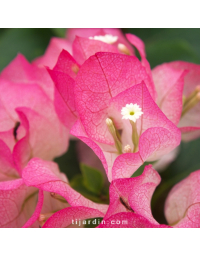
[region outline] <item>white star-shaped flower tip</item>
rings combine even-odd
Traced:
[[[135,104],[129,103],[131,104],[126,104],[126,107],[123,107],[121,111],[122,117],[123,115],[122,119],[128,119],[134,121],[132,122],[136,122],[136,120],[140,118],[140,116],[144,113],[140,110],[142,109],[136,104]]]
[[[106,34],[107,35],[101,36],[101,35],[99,36],[89,37],[89,39],[97,40],[101,41],[105,43],[111,44],[115,43],[118,39],[118,37],[116,36],[114,36]]]

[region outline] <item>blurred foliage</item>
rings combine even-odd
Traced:
[[[102,172],[94,168],[88,166],[84,164],[81,164],[81,169],[83,176],[83,183],[86,188],[90,191],[98,195],[100,195],[103,188],[104,180]]]
[[[144,42],[146,48],[147,58],[152,68],[161,63],[166,62],[177,60],[182,60],[195,63],[200,64],[200,49],[199,45],[200,39],[200,29],[184,29],[186,28],[177,29],[173,28],[169,29],[168,28],[162,29],[137,29],[132,28],[128,29],[123,29],[123,33],[131,33],[136,35],[141,38]]]
[[[177,60],[182,60],[195,63],[200,64],[200,29],[163,29],[130,28],[122,30],[125,33],[131,33],[137,35],[144,41],[148,60],[152,68],[161,63]],[[20,52],[30,61],[44,53],[50,39],[55,36],[60,37],[65,37],[65,29],[59,28],[51,28],[47,29],[0,29],[0,71]],[[181,142],[180,152],[176,160],[171,164],[167,168],[164,172],[160,173],[162,181],[156,190],[153,197],[152,202],[153,215],[160,223],[166,223],[163,211],[164,207],[164,202],[170,189],[178,182],[189,175],[193,171],[200,169],[200,159],[199,155],[200,149],[200,139],[186,143]],[[68,177],[73,188],[80,192],[88,198],[96,202],[108,202],[108,186],[102,184],[102,175],[97,171],[83,165],[79,166],[76,149],[76,141],[71,141],[67,153],[60,157],[55,159],[61,169]],[[132,176],[136,176],[142,173],[146,163]]]
[[[105,187],[104,184],[104,178],[102,172],[99,171],[82,163],[80,165],[81,173],[74,176],[72,180],[70,181],[70,185],[77,191],[83,195],[87,198],[95,202],[102,203],[109,203],[109,198],[108,187],[105,183]]]
[[[76,175],[81,173],[79,166],[78,157],[78,155],[76,149],[76,141],[72,140],[71,140],[69,144],[69,147],[66,153],[60,157],[54,159],[54,160],[59,166],[60,170],[66,174],[69,180],[70,180]]]
[[[52,32],[56,35],[55,36],[59,37],[63,37],[64,38],[65,37],[66,29],[64,28],[51,28]]]
[[[54,35],[50,29],[34,29],[19,28],[15,29],[4,29],[4,30],[0,32],[0,70],[1,70],[14,58],[15,58],[18,53],[21,53],[30,61],[39,56],[43,54],[47,46],[50,39]]]
[[[92,219],[88,219],[87,221],[87,225],[86,223],[84,227],[87,228],[94,228],[98,226],[103,219],[104,218],[94,218]]]
[[[134,173],[131,177],[136,177],[142,174],[144,170],[147,165],[152,165],[157,161],[153,162],[144,162],[143,165],[140,166]]]

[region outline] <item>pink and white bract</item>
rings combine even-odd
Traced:
[[[157,170],[165,168],[179,153],[181,138],[186,141],[194,140],[200,136],[200,65],[179,61],[161,64],[152,70],[147,60],[143,41],[135,35],[128,34],[124,35],[119,29],[69,29],[66,34],[66,38],[52,38],[43,56],[37,58],[30,64],[21,53],[0,73],[0,227],[19,228],[48,228],[83,227],[87,219],[101,219],[97,224],[97,228],[165,228],[200,227],[200,170],[194,172],[173,187],[166,199],[164,211],[168,224],[161,224],[154,217],[151,208],[151,202],[154,191],[161,181],[160,175],[147,161],[152,162]],[[104,179],[100,172],[88,167],[71,179],[61,172],[54,159],[67,152],[70,138],[76,139],[75,143],[85,152],[77,152],[80,163],[84,158],[89,165],[100,166],[105,175]],[[131,176],[140,168],[146,166],[140,176]],[[139,51],[140,60],[136,57],[133,46]],[[96,192],[94,188],[96,184],[100,184]]]
[[[110,202],[108,210],[103,220],[103,223],[98,227],[105,228],[103,227],[115,228],[119,227],[124,228],[137,228],[164,227],[168,226],[160,225],[153,217],[151,211],[151,198],[154,191],[156,187],[160,182],[160,178],[158,173],[150,166],[146,166],[144,171],[142,175],[134,178],[124,179],[118,179],[111,182],[110,189]]]
[[[40,157],[46,160],[50,160],[64,153],[68,146],[68,139],[69,135],[67,130],[61,122],[60,122],[55,110],[53,102],[54,94],[54,86],[47,72],[44,68],[40,68],[28,63],[22,55],[18,55],[3,71],[0,76],[0,88],[1,92],[0,101],[1,106],[0,119],[1,124],[0,131],[0,137],[8,146],[12,151],[16,151],[20,167],[22,169],[31,157]]]
[[[84,116],[84,112],[79,113],[80,119],[83,115],[83,122],[77,121],[70,132],[90,146],[101,160],[103,164],[109,179],[111,182],[112,179],[130,177],[147,159],[151,161],[155,160],[174,149],[175,147],[179,145],[181,137],[179,129],[169,120],[166,117],[160,110],[151,97],[144,83],[140,83],[133,86],[120,93],[116,96],[111,98],[109,95],[107,102],[108,107],[107,108],[102,104],[103,109],[98,112],[99,109],[92,111],[92,115],[88,113],[92,107],[88,108]],[[142,112],[144,113],[138,121],[137,119],[137,131],[139,135],[139,151],[135,153],[126,153],[118,154],[114,146],[112,146],[113,140],[106,125],[106,118],[111,117],[119,130],[122,130],[121,138],[123,147],[129,144],[133,149],[133,144],[131,140],[131,126],[128,120],[121,120],[120,111],[127,102],[133,102],[142,107]],[[87,117],[87,112],[91,122],[85,122],[85,118]],[[98,116],[98,118],[91,119],[93,115]],[[82,105],[82,110],[87,107]],[[99,139],[98,134],[102,134]],[[85,92],[85,97],[88,97]],[[90,103],[87,100],[87,105]],[[96,127],[94,122],[96,122],[97,128]]]
[[[165,205],[165,215],[167,220],[170,225],[179,228],[199,228],[200,226],[200,174],[200,170],[199,170],[192,173],[186,178],[174,186],[170,192],[167,198]]]
[[[180,129],[182,133],[182,137],[184,141],[192,140],[198,138],[200,134],[200,123],[199,119],[200,103],[200,65],[198,65],[181,61],[174,61],[176,62],[166,63],[161,65],[154,68],[152,72],[157,92],[158,97],[157,101],[158,105],[168,118],[181,128]]]

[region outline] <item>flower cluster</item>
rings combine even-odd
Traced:
[[[30,63],[20,54],[0,73],[0,221],[0,227],[76,227],[84,219],[101,218],[98,228],[134,227],[139,228],[200,227],[200,170],[194,172],[173,187],[166,200],[164,210],[168,225],[158,223],[153,216],[151,210],[151,197],[162,179],[152,164],[146,165],[142,174],[135,177],[131,176],[146,162],[165,162],[168,157],[175,154],[181,140],[190,141],[200,137],[200,65],[179,61],[159,65],[152,70],[146,58],[144,43],[136,36],[128,33],[125,37],[119,29],[69,29],[65,39],[57,38],[52,39],[44,55]],[[67,151],[70,138],[76,139],[77,144],[82,145],[79,149],[79,156],[82,160],[86,154],[87,164],[96,167],[100,160],[109,183],[109,200],[105,201],[94,200],[72,187],[66,175],[59,170],[58,165],[52,160]],[[141,60],[136,57],[133,46],[138,50]]]

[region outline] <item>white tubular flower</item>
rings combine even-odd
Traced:
[[[122,53],[127,55],[131,55],[131,54],[128,48],[123,44],[119,43],[118,46],[118,50]]]
[[[130,145],[126,145],[124,148],[124,153],[131,153],[132,151]]]
[[[134,122],[136,122],[136,120],[140,118],[140,116],[144,113],[140,110],[142,109],[136,104],[129,103],[131,104],[126,104],[126,107],[123,107],[121,111],[122,117],[123,115],[122,119],[128,119]]]
[[[115,43],[118,39],[118,37],[116,36],[114,36],[106,34],[107,35],[101,36],[101,35],[99,36],[89,37],[89,39],[97,40],[101,41],[105,43],[111,44]]]

